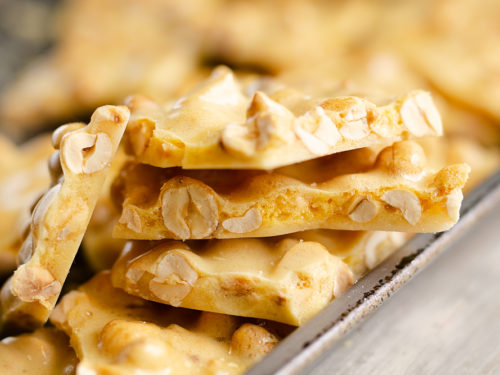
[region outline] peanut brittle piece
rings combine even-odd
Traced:
[[[22,242],[21,237],[29,217],[29,210],[34,202],[46,189],[50,182],[50,175],[45,161],[53,151],[49,136],[42,135],[18,147],[6,139],[0,136],[0,218],[0,273],[0,277],[6,276],[16,268],[16,257]]]
[[[216,373],[239,374],[273,348],[279,341],[278,337],[266,329],[266,325],[254,325],[232,316],[182,309],[153,303],[130,295],[112,286],[109,273],[104,272],[97,275],[77,290],[71,292],[63,297],[51,316],[51,322],[70,336],[70,341],[81,361],[77,369],[77,373],[94,374],[131,374],[138,373],[146,375],[165,374],[212,374]]]
[[[19,267],[2,288],[1,297],[2,323],[21,329],[30,329],[44,324],[55,304],[74,258],[77,252],[101,191],[106,175],[123,134],[129,117],[129,110],[125,107],[103,106],[95,111],[88,126],[81,124],[70,124],[61,127],[53,133],[53,144],[57,151],[49,158],[49,167],[52,175],[53,185],[34,207],[30,229],[27,234],[18,257]]]
[[[147,243],[129,243],[113,268],[112,277],[113,285],[122,288],[129,293],[157,302],[205,311],[273,320],[293,325],[301,325],[349,287],[354,281],[352,273],[346,264],[331,254],[319,243],[290,239],[278,240],[273,239],[235,239],[186,244],[178,241],[167,242],[148,248]]]
[[[261,90],[248,95],[229,69],[224,67],[218,67],[209,78],[192,91],[172,105],[161,105],[142,96],[129,98],[128,104],[131,110],[131,120],[127,132],[129,148],[139,162],[164,168],[178,166],[188,169],[271,169],[343,151],[381,144],[389,144],[412,137],[442,135],[442,126],[440,116],[428,92],[413,91],[384,106],[377,106],[365,99],[351,96],[315,99],[290,89],[282,89],[268,95]]]
[[[68,337],[64,333],[52,328],[41,328],[32,333],[11,337],[4,338],[0,343],[0,372],[7,375],[11,374],[44,375],[64,374],[67,375],[74,374],[78,361],[73,350],[69,345]]]
[[[277,235],[310,229],[378,230],[416,232],[435,232],[447,230],[458,220],[463,188],[470,170],[467,164],[450,165],[438,170],[428,168],[422,148],[413,141],[405,141],[386,148],[380,152],[375,163],[364,170],[341,174],[335,174],[345,155],[338,160],[334,158],[318,159],[272,172],[219,170],[213,171],[187,171],[176,169],[159,169],[143,165],[131,165],[117,181],[122,193],[122,215],[114,230],[114,236],[127,239],[161,239],[166,238],[183,239],[260,237]],[[317,162],[322,168],[315,167]]]
[[[288,236],[259,239],[233,239],[189,242],[171,241],[159,243],[129,242],[112,270],[112,281],[114,286],[124,289],[128,293],[157,302],[205,311],[273,320],[293,325],[301,325],[350,287],[354,281],[376,265],[401,245],[405,238],[405,234],[389,232],[367,232],[320,230],[296,233]]]

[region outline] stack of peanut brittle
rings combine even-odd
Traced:
[[[214,70],[210,77],[182,98],[166,105],[141,97],[128,98],[131,114],[126,140],[132,156],[113,184],[114,199],[121,207],[121,214],[112,234],[117,238],[132,240],[111,269],[112,284],[131,294],[161,303],[205,311],[272,320],[299,326],[345,290],[370,267],[376,265],[385,252],[401,243],[405,235],[393,233],[437,232],[449,229],[458,219],[463,187],[470,171],[466,164],[453,164],[438,168],[431,166],[422,147],[413,140],[423,136],[441,136],[441,119],[430,95],[423,91],[412,91],[382,105],[376,105],[364,97],[350,96],[310,97],[293,88],[267,84],[261,87],[258,81],[240,82],[228,68],[221,67]],[[358,241],[366,241],[363,255],[355,257]]]
[[[95,111],[88,125],[74,122],[58,128],[51,137],[55,151],[48,159],[51,185],[31,209],[31,221],[23,232],[17,269],[5,283],[1,293],[3,331],[28,330],[42,327],[48,321],[67,334],[79,360],[78,372],[94,374],[170,371],[177,373],[221,372],[240,373],[274,347],[292,328],[303,324],[401,245],[410,233],[445,231],[456,223],[470,167],[463,163],[436,166],[418,142],[420,138],[442,136],[441,118],[428,91],[412,90],[387,102],[375,104],[368,95],[343,95],[312,96],[281,82],[238,76],[223,65],[183,97],[164,103],[138,95],[128,98],[125,106],[102,106]],[[87,255],[97,275],[57,301],[84,234],[88,233],[84,246],[94,248]],[[41,340],[61,340],[48,331],[38,331]]]
[[[478,6],[467,0],[378,1],[268,0],[63,0],[56,16],[53,46],[21,70],[19,76],[0,89],[0,131],[17,140],[38,136],[19,146],[0,135],[0,278],[3,282],[0,298],[0,373],[101,375],[242,374],[297,327],[304,324],[395,251],[414,233],[446,231],[457,222],[463,196],[500,166],[498,50],[498,5],[492,0]],[[1,41],[7,17],[0,17]],[[473,14],[482,25],[468,23]]]

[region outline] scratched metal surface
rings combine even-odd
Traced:
[[[296,330],[274,349],[270,354],[248,371],[246,375],[285,374],[296,374],[300,373],[309,366],[325,352],[334,350],[340,339],[369,314],[376,310],[387,299],[427,265],[485,214],[495,208],[500,202],[500,170],[465,197],[461,212],[461,219],[453,228],[446,232],[435,234],[423,234],[415,236],[399,250],[378,267],[357,283],[342,297],[333,301],[330,305],[304,325]]]

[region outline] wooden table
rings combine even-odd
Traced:
[[[500,374],[500,206],[474,226],[457,242],[388,301],[366,321],[345,338],[341,344],[321,359],[309,373],[313,375],[340,374],[441,374]]]

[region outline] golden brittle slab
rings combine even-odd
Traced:
[[[81,124],[70,124],[59,128],[53,135],[53,144],[57,151],[49,158],[49,166],[52,175],[53,185],[37,203],[32,214],[31,226],[19,254],[19,267],[2,288],[1,299],[2,323],[10,328],[30,329],[44,324],[55,305],[100,194],[105,178],[126,126],[130,111],[125,107],[104,106],[97,109],[94,113],[88,126]]]
[[[239,374],[269,351],[278,343],[280,334],[289,333],[289,328],[265,323],[256,325],[242,319],[226,315],[199,312],[157,304],[129,295],[111,285],[109,273],[104,272],[96,275],[87,283],[63,297],[51,316],[51,322],[70,336],[70,341],[81,361],[77,369],[79,373],[102,374],[124,374],[139,373],[147,375],[162,373],[185,374],[212,374],[216,373]]]
[[[349,232],[326,230],[295,233],[287,236],[258,239],[235,239],[182,242],[178,241],[154,242],[129,242],[121,256],[112,268],[112,281],[114,286],[124,289],[128,293],[157,302],[205,311],[273,320],[293,325],[301,325],[350,287],[366,270],[374,267],[404,241],[405,234],[390,232]]]
[[[441,120],[429,94],[422,91],[412,91],[383,106],[378,106],[365,99],[352,96],[339,96],[327,98],[314,98],[291,89],[284,89],[268,93],[254,89],[248,82],[246,90],[227,67],[216,68],[211,76],[196,88],[176,102],[163,105],[141,96],[130,98],[127,103],[131,110],[131,118],[127,133],[130,150],[139,162],[163,168],[178,166],[189,169],[271,169],[343,151],[382,144],[389,144],[412,137],[437,136],[443,134]]]
[[[450,165],[438,170],[427,167],[424,152],[416,142],[407,141],[382,149],[373,165],[364,160],[350,165],[344,162],[349,159],[349,152],[335,157],[314,160],[269,173],[261,171],[196,171],[174,169],[159,169],[143,165],[133,165],[123,171],[117,183],[123,208],[121,217],[113,232],[116,237],[128,239],[184,239],[260,237],[277,235],[310,229],[381,230],[415,232],[436,232],[448,229],[458,220],[463,188],[471,169],[465,164]],[[360,170],[362,163],[369,165]]]
[[[334,297],[339,295],[353,283],[353,276],[347,265],[338,258],[332,255],[319,243],[288,240],[233,239],[208,242],[202,245],[193,244],[187,245],[181,242],[168,242],[153,246],[151,250],[129,247],[113,267],[113,284],[132,294],[151,300],[163,303],[206,311],[267,319],[294,325],[300,325],[326,306]]]

